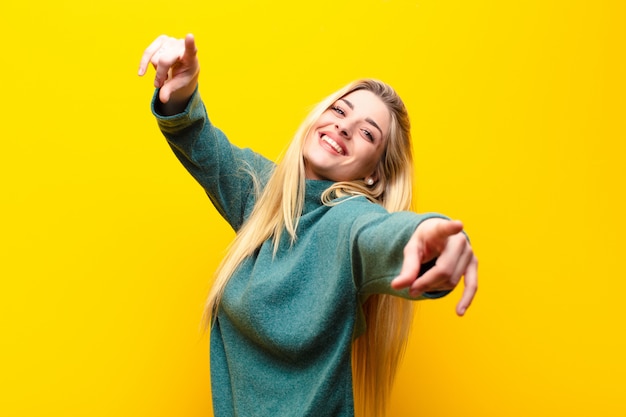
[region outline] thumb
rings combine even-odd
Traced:
[[[159,99],[161,102],[165,104],[165,103],[169,102],[172,92],[172,82],[168,82],[160,88],[159,93]]]
[[[439,256],[445,247],[449,237],[455,235],[463,230],[463,226],[462,222],[456,220],[436,219],[429,219],[423,223],[418,228],[418,238],[421,244],[420,247],[424,250],[422,262],[427,262],[431,260],[435,257]]]
[[[439,237],[444,238],[457,234],[463,230],[463,225],[461,221],[455,220],[447,220],[438,224],[436,227]]]

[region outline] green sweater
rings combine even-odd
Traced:
[[[236,270],[226,287],[210,339],[211,374],[214,413],[216,417],[283,416],[354,416],[351,364],[351,343],[365,328],[361,307],[368,295],[378,293],[393,294],[408,298],[408,292],[391,290],[390,282],[400,271],[403,258],[403,248],[420,222],[429,217],[442,217],[434,214],[420,215],[410,212],[389,213],[382,207],[362,197],[348,198],[333,207],[323,205],[319,195],[333,183],[326,181],[306,180],[305,205],[297,231],[297,242],[291,246],[288,234],[284,234],[277,254],[273,257],[273,242],[268,240]],[[161,130],[178,158],[205,190],[217,209],[234,230],[238,230],[253,208],[256,196],[250,172],[254,172],[263,186],[275,164],[248,149],[240,149],[229,143],[225,135],[211,124],[197,91],[183,113],[169,117],[160,116],[154,107],[157,97],[153,98],[153,110]],[[436,298],[446,293],[427,293],[424,298]]]

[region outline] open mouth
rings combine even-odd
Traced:
[[[331,138],[324,134],[321,135],[321,140],[327,144],[339,154],[341,155],[345,155],[345,150],[335,141]]]

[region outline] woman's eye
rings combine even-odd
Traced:
[[[374,140],[374,138],[371,132],[365,129],[363,129],[363,132],[366,137],[371,141],[373,142]]]
[[[341,108],[337,106],[334,106],[330,108],[335,112],[340,115],[345,115],[345,113]]]

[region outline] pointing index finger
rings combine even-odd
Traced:
[[[194,57],[197,53],[197,48],[195,43],[195,39],[193,35],[194,34],[187,34],[184,41],[185,46],[184,55],[184,59],[190,59]]]

